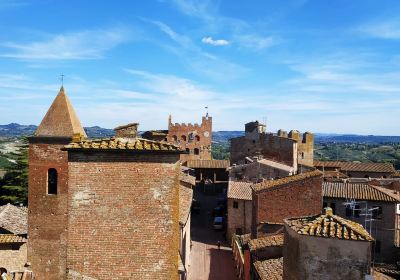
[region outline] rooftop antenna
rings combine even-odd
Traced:
[[[61,74],[60,77],[61,83],[63,88],[63,83],[65,75],[63,74]]]
[[[206,117],[207,119],[209,115],[208,110],[208,106],[205,107],[206,111]]]

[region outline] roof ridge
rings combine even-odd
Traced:
[[[314,171],[310,171],[290,176],[289,176],[275,180],[269,180],[259,183],[253,184],[252,189],[256,192],[262,191],[270,188],[276,186],[285,185],[289,183],[299,181],[304,179],[313,177],[320,176],[324,173],[318,170],[312,170]]]

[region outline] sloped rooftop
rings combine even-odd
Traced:
[[[370,172],[375,172],[392,173],[396,172],[392,164],[388,163],[368,163],[354,162],[332,161],[314,161],[314,166],[320,168],[324,167],[335,168],[339,168],[342,172],[345,171],[349,171]]]
[[[0,234],[0,244],[20,243],[24,243],[27,242],[27,239],[18,235],[12,234]]]
[[[248,243],[250,251],[253,251],[269,247],[279,246],[277,247],[283,246],[284,242],[284,234],[274,234],[276,235],[271,235],[258,238],[254,239],[251,239]]]
[[[75,142],[72,142],[65,147],[66,150],[124,150],[147,151],[166,151],[181,152],[181,150],[178,146],[164,142],[155,141],[139,138],[121,138],[111,137],[113,138],[101,139],[81,139]]]
[[[215,169],[224,169],[229,167],[230,165],[230,161],[228,160],[188,160],[186,164],[188,168],[196,168]]]
[[[20,208],[11,204],[7,204],[7,205],[0,206],[0,228],[2,228],[14,234],[23,235],[23,234],[27,234],[27,212]]]
[[[181,225],[185,225],[188,219],[188,218],[191,208],[193,196],[193,190],[190,188],[180,185],[179,192],[179,222]]]
[[[263,261],[258,261],[253,264],[255,268],[257,273],[261,280],[282,280],[283,278],[283,258],[278,258],[276,259],[270,259]]]
[[[319,237],[330,238],[334,238],[346,240],[365,241],[372,241],[373,239],[369,234],[363,227],[362,225],[335,215],[333,215],[331,208],[325,208],[325,214],[320,215],[285,219],[284,222],[292,229],[299,234],[304,235]]]
[[[35,136],[71,137],[75,134],[79,134],[86,138],[86,134],[73,108],[71,103],[66,94],[63,87],[61,87],[59,92],[46,114],[35,133]]]
[[[233,199],[244,200],[252,200],[252,192],[251,185],[254,184],[249,182],[233,181],[229,181],[227,194],[227,198]]]
[[[375,186],[365,183],[358,184],[354,183],[330,182],[323,182],[322,192],[324,197],[339,198],[347,199],[364,200],[379,201],[392,202],[396,202],[400,201],[400,195],[395,193],[395,191],[386,189],[381,187]]]
[[[255,184],[251,187],[257,192],[261,191],[277,186],[284,185],[289,183],[303,180],[309,178],[320,176],[322,176],[322,172],[318,170],[313,170],[315,171],[311,171],[300,174],[285,177],[280,179],[274,180],[270,180]]]

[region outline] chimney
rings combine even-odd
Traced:
[[[114,130],[116,135],[114,136],[121,138],[136,138],[137,136],[137,129],[139,124],[137,123],[132,123],[125,125],[114,128]]]

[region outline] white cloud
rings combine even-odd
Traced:
[[[2,57],[13,58],[25,60],[68,60],[91,59],[98,59],[103,57],[105,52],[128,40],[129,40],[129,31],[123,28],[113,28],[109,29],[89,30],[72,33],[53,35],[49,39],[41,41],[26,43],[7,42],[2,44],[2,46],[13,51],[5,53],[0,55]]]
[[[400,19],[396,19],[398,20],[393,20],[387,21],[377,22],[361,26],[356,29],[359,32],[364,35],[366,35],[370,37],[384,39],[400,39]]]
[[[235,41],[238,41],[239,45],[243,47],[254,50],[258,51],[261,50],[268,48],[279,43],[280,42],[276,39],[270,36],[262,36],[254,34],[240,34],[235,36]]]
[[[215,40],[211,37],[203,37],[202,40],[203,43],[208,44],[215,46],[221,46],[228,45],[231,43],[228,41],[223,39],[219,39]]]

